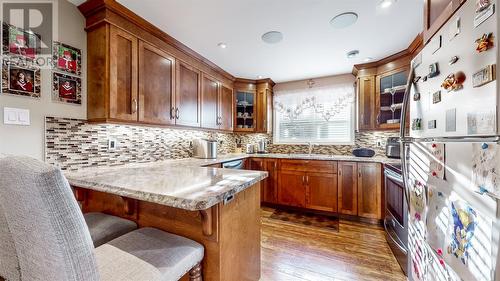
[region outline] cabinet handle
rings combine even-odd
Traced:
[[[306,181],[309,186],[309,176],[306,176]]]
[[[170,118],[171,120],[175,118],[175,117],[174,113],[175,109],[174,107],[171,107],[170,112]]]
[[[137,99],[133,98],[132,101],[132,114],[136,113],[138,109],[138,104]]]
[[[302,183],[305,184],[305,176],[302,176]]]
[[[340,168],[338,171],[338,175],[341,176],[342,172],[342,170]]]
[[[180,112],[178,108],[175,110],[175,118],[178,119],[179,119],[180,113],[178,112]]]
[[[359,178],[363,177],[361,175],[361,173],[362,172],[358,171],[358,178]]]
[[[376,121],[378,126],[379,124],[380,126],[380,112],[377,116]]]

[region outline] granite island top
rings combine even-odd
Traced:
[[[66,177],[72,186],[84,188],[118,195],[139,200],[156,203],[172,207],[195,211],[207,209],[242,191],[267,177],[268,172],[224,169],[201,167],[182,158],[181,160],[167,160],[148,163],[130,164],[112,167],[92,168],[71,172],[65,172]]]
[[[220,156],[216,159],[201,159],[191,158],[132,164],[109,167],[100,167],[83,169],[76,171],[66,171],[65,175],[69,182],[73,186],[114,194],[135,199],[193,211],[207,209],[242,191],[267,177],[267,172],[213,168],[205,166],[249,158],[267,158],[317,160],[346,161],[388,163],[399,163],[400,159],[391,159],[384,157],[374,157],[368,158],[345,155],[295,154],[227,154]]]

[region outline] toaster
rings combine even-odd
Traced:
[[[400,142],[398,137],[389,137],[386,142],[386,153],[385,153],[388,158],[400,158]]]
[[[193,157],[197,158],[206,159],[216,159],[217,157],[217,141],[215,140],[201,139],[195,139],[193,142]]]

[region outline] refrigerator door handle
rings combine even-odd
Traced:
[[[405,93],[403,98],[403,102],[401,114],[400,133],[401,148],[402,171],[404,190],[405,190],[404,195],[406,201],[408,206],[410,206],[410,198],[409,193],[410,191],[408,183],[408,165],[406,157],[406,151],[408,143],[406,136],[406,132],[407,112],[409,104],[410,98],[411,89],[414,84],[415,71],[413,65],[410,68],[409,76],[407,82]]]

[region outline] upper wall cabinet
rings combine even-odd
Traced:
[[[87,77],[88,91],[87,115],[90,122],[110,122],[136,124],[201,127],[211,129],[233,131],[233,81],[236,79],[232,76],[113,0],[88,0],[78,7],[86,18],[88,53],[88,73]]]
[[[174,93],[175,59],[166,53],[161,51],[157,48],[141,41],[139,43],[139,121],[145,123],[151,124],[168,125],[175,124],[176,117],[179,115],[179,110],[174,107]]]
[[[355,65],[353,69],[353,73],[356,77],[358,128],[360,131],[373,130],[395,130],[399,129],[402,103],[406,87],[407,78],[409,71],[411,59],[422,49],[422,38],[420,34],[406,50],[375,62]]]
[[[425,0],[424,9],[424,26],[423,37],[424,43],[428,42],[431,38],[443,25],[460,7],[466,0]]]
[[[176,120],[176,124],[186,126],[199,127],[201,123],[201,73],[193,67],[183,62],[178,61],[177,66],[177,86],[175,98],[176,107],[175,112]]]
[[[247,132],[270,133],[272,129],[272,113],[273,91],[274,82],[270,79],[255,80],[243,79],[237,79],[234,84],[235,94],[234,118],[235,126],[234,130],[238,132]]]
[[[138,39],[135,37],[112,26],[109,31],[110,52],[109,59],[109,75],[114,78],[107,81],[101,78],[102,72],[97,72],[89,71],[89,80],[94,84],[90,84],[89,95],[89,101],[96,105],[89,108],[89,118],[107,118],[118,121],[136,121],[138,117],[138,93],[137,89],[138,81],[137,71],[138,55]],[[109,86],[109,102],[107,110],[110,114],[106,116],[106,108],[102,108],[106,104],[104,95],[96,95],[94,91],[95,80],[101,80],[98,86],[104,88]],[[96,57],[95,50],[89,50],[89,61]],[[102,55],[101,60],[106,60],[105,54],[98,54]],[[93,36],[88,39],[93,41]],[[102,30],[103,34],[107,30]],[[104,84],[108,81],[108,85]]]

